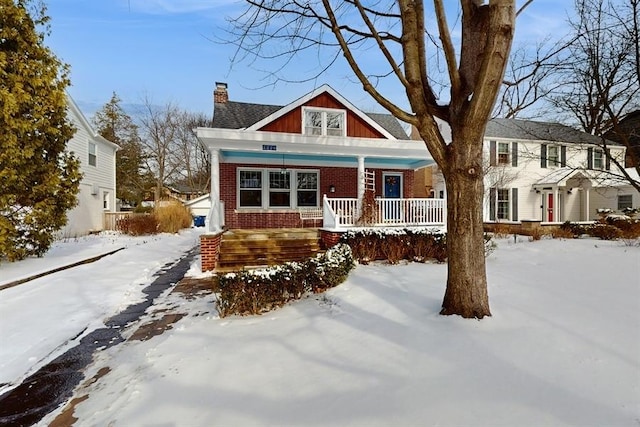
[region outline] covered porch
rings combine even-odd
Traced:
[[[542,223],[558,223],[566,221],[577,222],[593,220],[595,210],[592,206],[592,191],[597,184],[592,176],[588,175],[586,171],[567,168],[560,168],[544,177],[533,184],[532,189],[540,198],[540,219]]]
[[[207,231],[217,233],[225,229],[301,227],[306,224],[305,218],[315,220],[313,224],[329,229],[342,230],[354,227],[427,226],[443,226],[446,220],[445,200],[411,198],[414,171],[433,162],[423,142],[419,141],[317,136],[242,130],[198,128],[198,137],[211,153],[211,178],[210,209],[206,222]],[[367,191],[376,196],[375,200],[366,207],[361,206]]]

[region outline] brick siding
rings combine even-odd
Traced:
[[[214,235],[206,234],[200,236],[201,265],[201,271],[210,271],[215,269],[219,256],[223,232]]]

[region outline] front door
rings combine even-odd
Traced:
[[[548,193],[547,196],[547,221],[549,222],[553,222],[554,220],[554,198],[553,193]]]
[[[384,192],[384,199],[388,199],[384,201],[384,221],[397,222],[402,218],[400,200],[391,200],[394,199],[400,199],[402,196],[402,174],[385,173],[387,174],[383,174]]]

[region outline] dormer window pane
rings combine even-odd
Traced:
[[[343,136],[343,121],[344,113],[337,113],[329,112],[326,113],[327,123],[327,135],[334,136]]]
[[[318,111],[306,111],[306,120],[305,133],[311,135],[322,135],[322,112]]]

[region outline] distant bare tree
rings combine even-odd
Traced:
[[[620,126],[620,121],[629,113],[640,108],[640,57],[639,24],[640,0],[575,0],[576,17],[569,22],[574,34],[574,40],[570,46],[571,58],[564,67],[558,68],[559,77],[564,84],[558,88],[558,94],[550,98],[560,112],[569,112],[585,132],[602,137],[602,147],[610,162],[616,165],[620,172],[640,192],[640,184],[624,170],[625,164],[608,154],[606,135],[626,146],[628,150],[632,149],[629,136]]]
[[[198,114],[184,111],[179,114],[177,119],[179,124],[176,136],[176,148],[178,155],[176,161],[181,164],[177,165],[174,178],[174,182],[179,182],[185,186],[193,193],[205,193],[210,183],[210,160],[208,151],[199,142],[194,131],[195,127],[204,127],[211,126],[211,119],[203,114]]]
[[[162,197],[164,186],[174,176],[180,165],[177,147],[177,142],[180,131],[180,119],[181,113],[177,106],[172,103],[168,103],[163,106],[154,105],[148,95],[143,100],[140,116],[141,141],[145,154],[146,167],[153,172],[156,178],[156,184],[154,194],[154,199],[157,203]]]

